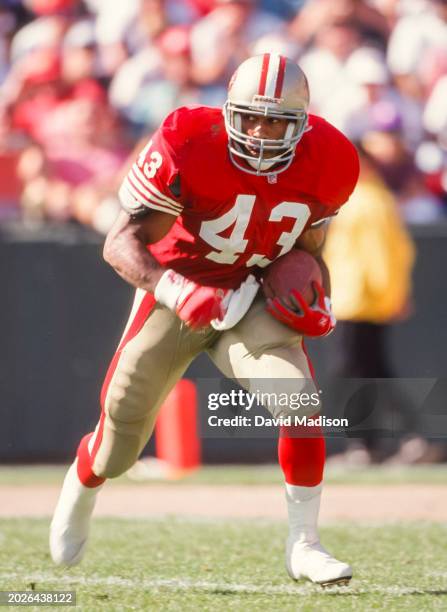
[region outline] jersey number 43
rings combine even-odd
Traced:
[[[249,240],[244,237],[247,229],[256,199],[256,195],[238,195],[234,206],[219,218],[202,222],[199,234],[202,239],[215,249],[206,255],[207,258],[218,263],[227,264],[233,264],[245,251]],[[279,204],[272,209],[268,222],[277,223],[286,218],[294,218],[295,222],[290,232],[282,232],[276,244],[281,247],[278,257],[288,252],[294,245],[309,219],[311,212],[307,204],[287,201]],[[247,267],[257,265],[264,268],[272,262],[265,255],[254,253],[246,263]],[[234,225],[230,237],[223,237],[218,234]]]

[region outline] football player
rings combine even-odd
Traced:
[[[101,393],[101,416],[96,429],[81,440],[75,460],[66,476],[50,529],[50,551],[56,564],[75,565],[83,557],[95,500],[105,480],[121,475],[134,464],[153,431],[157,411],[173,386],[200,351],[206,351],[225,375],[238,380],[253,392],[258,380],[271,381],[270,390],[279,390],[285,379],[291,380],[294,391],[313,385],[311,365],[304,351],[303,336],[326,336],[336,325],[330,309],[328,273],[321,258],[326,222],[348,199],[358,179],[358,156],[352,144],[324,119],[308,114],[309,95],[306,77],[296,63],[282,56],[266,54],[249,58],[240,65],[232,79],[224,108],[180,108],[170,114],[142,151],[121,186],[120,197],[123,209],[105,241],[104,258],[137,291],[130,318],[107,374]],[[353,576],[349,565],[332,557],[319,543],[317,527],[325,453],[322,434],[299,438],[284,430],[279,439],[279,461],[284,474],[290,528],[286,548],[287,569],[292,578],[305,577],[320,584],[345,583]],[[268,306],[258,292],[260,271],[295,246],[306,250],[319,259],[323,271],[324,287],[316,286],[316,303],[302,312],[275,301]]]

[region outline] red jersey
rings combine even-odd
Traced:
[[[228,152],[228,140],[221,109],[206,107],[189,108],[183,107],[169,115],[142,152],[121,186],[120,197],[123,207],[130,213],[140,210],[143,206],[177,216],[176,221],[167,235],[156,244],[148,245],[148,249],[160,263],[203,285],[236,288],[250,273],[254,273],[291,249],[302,232],[318,221],[334,215],[348,199],[358,179],[359,167],[357,152],[343,134],[323,119],[312,115],[309,119],[310,130],[305,133],[297,146],[294,158],[288,169],[279,174],[257,176],[243,171],[233,165]]]

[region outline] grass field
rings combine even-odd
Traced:
[[[335,484],[371,485],[378,484],[392,486],[398,484],[434,484],[445,485],[447,481],[447,466],[441,465],[401,466],[391,467],[381,465],[346,469],[330,467],[325,470],[325,484]],[[266,465],[239,465],[207,466],[174,483],[183,485],[198,484],[240,484],[249,485],[282,484],[282,473],[277,465],[264,464]],[[42,465],[35,466],[0,466],[0,485],[39,484],[60,484],[68,466]],[[124,476],[110,481],[109,486],[113,486],[117,484],[133,484],[125,474]]]
[[[356,571],[350,587],[324,589],[308,583],[295,583],[286,576],[283,564],[283,545],[285,526],[276,522],[216,521],[193,522],[170,518],[156,521],[96,520],[88,554],[81,566],[67,570],[52,567],[47,548],[48,520],[2,520],[0,527],[0,570],[2,590],[23,590],[33,588],[40,590],[68,589],[77,591],[78,603],[82,610],[221,611],[316,611],[420,610],[447,610],[446,527],[433,524],[356,527],[352,525],[336,525],[322,530],[326,545],[352,563]]]
[[[88,552],[81,566],[69,569],[56,568],[50,560],[47,543],[49,518],[0,518],[0,590],[76,590],[79,608],[84,611],[111,610],[222,612],[343,611],[367,612],[371,610],[402,611],[447,610],[447,523],[412,522],[379,524],[339,523],[326,525],[321,531],[324,544],[335,554],[353,565],[355,575],[349,587],[324,589],[306,582],[295,582],[289,579],[284,568],[285,521],[212,518],[212,508],[208,518],[182,518],[173,516],[150,519],[95,518]],[[441,487],[445,480],[445,468],[414,468],[410,470],[387,470],[377,468],[346,473],[330,471],[328,481],[334,484],[358,484],[360,488],[375,484],[430,483]],[[183,481],[186,496],[188,483],[239,485],[255,486],[261,484],[281,482],[277,467],[235,467],[207,468]],[[65,468],[0,468],[0,485],[16,485],[60,483]]]

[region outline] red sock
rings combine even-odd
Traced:
[[[291,434],[300,435],[297,431],[290,432],[290,428],[283,428],[280,433],[278,444],[278,456],[280,465],[284,474],[285,480],[288,484],[309,487],[318,485],[322,481],[325,459],[325,441],[320,428],[311,432],[307,432],[307,437],[291,437]]]
[[[94,488],[102,484],[105,480],[105,478],[98,477],[92,470],[92,460],[88,448],[88,443],[94,433],[90,433],[83,437],[79,445],[77,452],[78,461],[77,468],[78,477],[83,485],[90,488]]]

